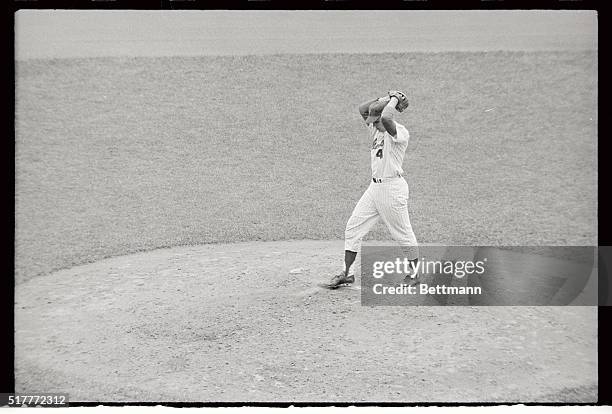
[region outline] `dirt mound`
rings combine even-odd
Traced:
[[[328,291],[315,286],[341,267],[342,241],[286,241],[178,247],[113,258],[36,278],[16,286],[16,391],[23,392],[39,390],[68,392],[74,401],[543,401],[554,401],[563,390],[575,390],[575,401],[597,401],[597,315],[595,307],[361,307],[359,290]]]

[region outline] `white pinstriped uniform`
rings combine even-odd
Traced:
[[[409,140],[409,131],[402,125],[395,121],[397,133],[395,138],[387,132],[378,131],[372,124],[368,125],[372,141],[371,156],[372,178],[377,179],[382,179],[382,182],[371,182],[354,209],[347,223],[345,233],[345,250],[359,251],[362,239],[370,230],[380,217],[383,220],[392,236],[402,248],[408,259],[418,259],[418,252],[417,241],[411,225],[407,206],[409,195],[408,185],[403,176],[402,164]]]

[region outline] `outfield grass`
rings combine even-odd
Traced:
[[[58,269],[114,255],[174,245],[257,240],[304,239],[342,239],[346,220],[369,182],[369,140],[356,105],[393,87],[407,90],[412,106],[398,118],[411,132],[412,139],[404,165],[411,191],[411,219],[420,242],[467,244],[552,244],[587,245],[596,243],[597,57],[595,52],[500,52],[370,55],[298,55],[168,58],[109,58],[18,61],[16,68],[16,275],[18,282]],[[370,238],[388,238],[387,230],[379,224]]]

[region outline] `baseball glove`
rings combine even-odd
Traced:
[[[390,98],[391,97],[395,97],[398,99],[398,103],[396,105],[396,109],[399,113],[400,112],[404,111],[409,105],[408,99],[407,97],[403,92],[395,90],[393,90],[388,92]]]

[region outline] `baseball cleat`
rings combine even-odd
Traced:
[[[410,274],[406,275],[402,283],[400,284],[403,286],[414,286],[419,284],[423,282],[420,273],[415,273],[417,274]]]
[[[329,283],[328,282],[327,287],[332,288],[336,288],[342,286],[347,286],[355,282],[355,278],[354,275],[347,275],[343,272],[333,277]]]

